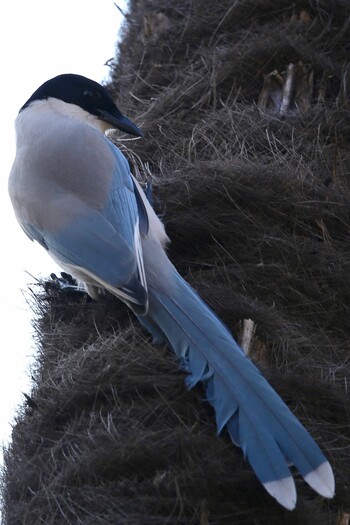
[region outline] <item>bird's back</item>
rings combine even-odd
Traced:
[[[16,121],[17,154],[9,178],[9,193],[18,219],[21,224],[29,222],[41,230],[54,231],[58,226],[63,227],[73,219],[79,209],[82,214],[85,208],[102,209],[106,201],[112,177],[115,161],[108,142],[99,131],[90,124],[66,114],[55,111],[54,107],[48,101],[39,101],[19,114]]]

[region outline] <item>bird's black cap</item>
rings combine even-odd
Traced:
[[[62,74],[47,81],[36,90],[22,107],[21,111],[30,105],[33,101],[51,98],[55,98],[71,104],[75,104],[91,114],[95,115],[108,122],[120,130],[133,135],[139,136],[143,136],[142,131],[132,122],[120,112],[109,93],[103,86],[96,82],[81,75],[69,74]]]

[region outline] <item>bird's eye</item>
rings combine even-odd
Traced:
[[[84,90],[82,94],[84,98],[87,102],[94,103],[98,102],[101,98],[101,94],[97,91],[88,90]]]

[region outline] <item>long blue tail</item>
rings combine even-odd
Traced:
[[[219,433],[225,425],[234,443],[240,446],[256,474],[267,490],[281,504],[289,509],[293,509],[296,502],[296,492],[293,478],[288,465],[294,465],[313,489],[325,497],[334,497],[334,480],[331,467],[313,439],[249,359],[245,355],[225,326],[174,269],[172,274],[176,286],[171,286],[171,296],[149,288],[150,300],[148,316],[139,319],[158,340],[164,335],[190,374],[187,379],[188,386],[192,387],[199,381],[203,381],[206,386],[207,399],[215,409],[217,426]]]

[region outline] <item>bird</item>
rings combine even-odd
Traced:
[[[108,136],[107,130],[116,129],[136,137],[144,136],[139,127],[121,113],[106,87],[81,75],[67,73],[52,78],[41,85],[21,108],[15,122],[16,138],[16,153],[8,183],[9,193],[17,220],[28,237],[40,244],[63,269],[83,284],[88,294],[95,299],[101,296],[101,291],[108,291],[124,302],[133,312],[152,337],[155,344],[166,343],[179,359],[179,364],[186,372],[186,385],[190,389],[200,382],[204,385],[206,399],[214,409],[218,433],[226,429],[233,443],[241,448],[246,459],[268,493],[287,509],[295,509],[297,497],[292,468],[297,470],[312,489],[325,498],[333,498],[335,490],[334,475],[329,462],[307,430],[295,416],[234,339],[230,331],[198,294],[179,274],[167,255],[168,238],[164,225],[152,207],[140,184],[132,174],[127,159]]]

